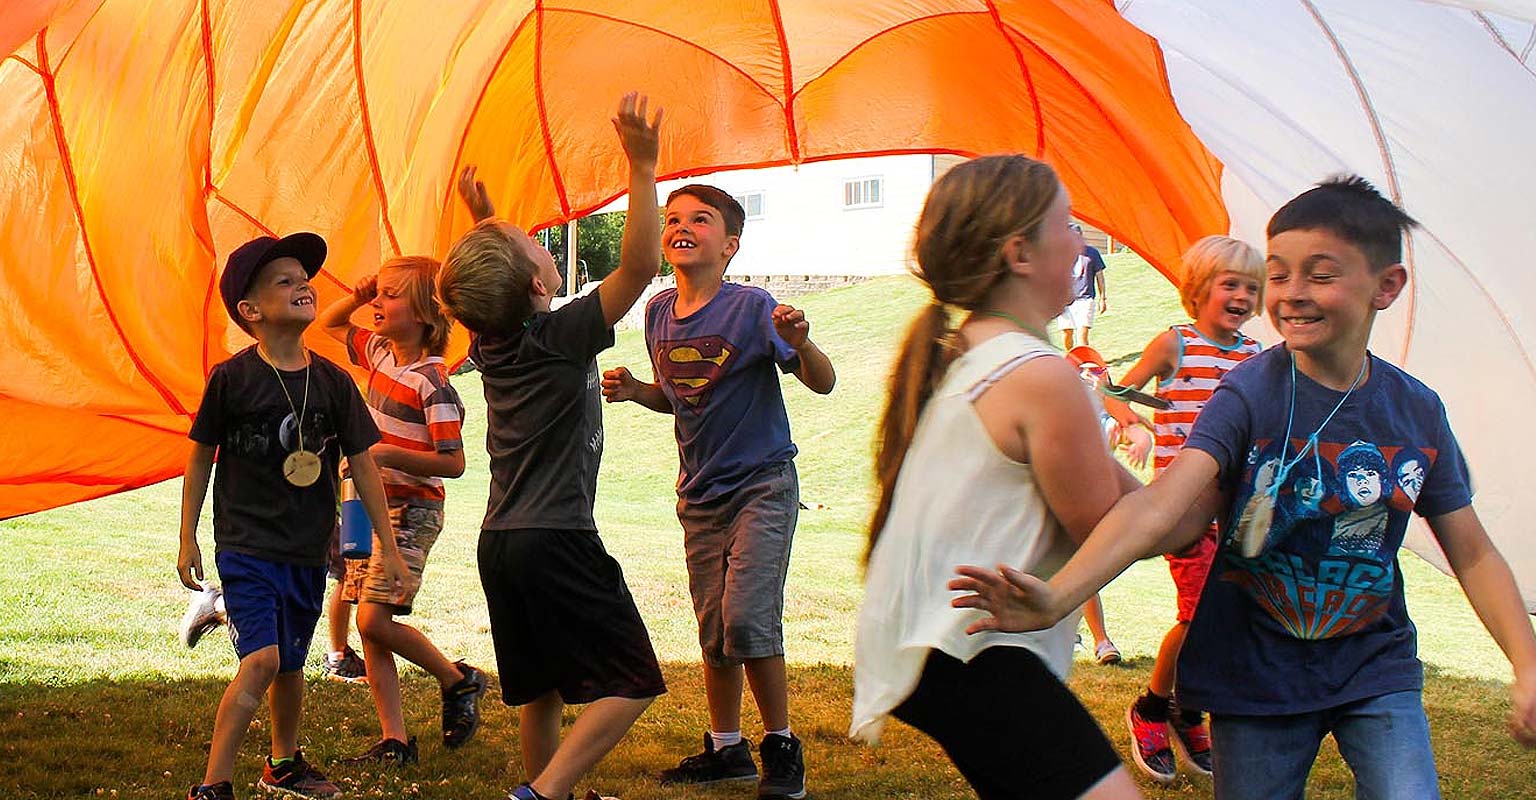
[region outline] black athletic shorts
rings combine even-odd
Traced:
[[[1023,799],[1048,800],[1078,798],[1122,764],[1115,750],[1084,706],[1032,651],[1021,647],[999,646],[987,648],[966,664],[938,650],[931,651],[916,689],[891,714],[938,741],[981,800]]]
[[[664,683],[647,631],[624,580],[620,565],[606,552],[597,534],[586,530],[528,530],[482,531],[478,546],[479,569],[488,609],[504,703],[515,706],[526,704],[554,689],[566,704],[583,704],[607,697],[648,698],[665,693]]]

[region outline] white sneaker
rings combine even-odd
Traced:
[[[191,594],[187,610],[182,619],[180,627],[180,639],[187,648],[193,648],[202,637],[226,622],[225,606],[222,591],[216,584],[204,584],[204,588]]]

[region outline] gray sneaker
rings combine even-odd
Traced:
[[[367,684],[366,664],[362,658],[348,645],[340,656],[326,655],[324,659],[323,670],[325,676],[330,679],[348,683]]]
[[[225,609],[222,591],[216,584],[205,584],[203,589],[192,593],[180,626],[180,641],[188,648],[193,648],[203,636],[226,623]]]

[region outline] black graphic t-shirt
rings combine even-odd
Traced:
[[[765,290],[726,282],[706,305],[681,319],[675,315],[676,289],[667,289],[657,294],[646,307],[646,342],[658,384],[673,407],[680,462],[678,493],[686,501],[704,502],[732,492],[764,465],[792,460],[798,452],[792,441],[778,373],[797,370],[800,356],[777,335],[770,316],[777,303]]]
[[[1179,660],[1176,690],[1185,705],[1219,713],[1264,715],[1306,713],[1388,693],[1422,688],[1422,669],[1416,654],[1416,632],[1406,610],[1397,556],[1412,512],[1431,518],[1471,504],[1470,476],[1438,395],[1402,370],[1372,356],[1369,376],[1322,429],[1315,450],[1296,458],[1344,395],[1295,372],[1295,407],[1289,442],[1284,442],[1293,387],[1290,353],[1281,344],[1253,357],[1228,373],[1197,420],[1185,446],[1203,451],[1215,458],[1231,505],[1221,517],[1221,543]],[[1250,498],[1271,488],[1283,472],[1265,548],[1256,559],[1243,558],[1235,541],[1237,524]],[[1281,465],[1296,461],[1287,473]]]
[[[592,292],[550,313],[536,313],[522,331],[506,337],[478,336],[471,346],[471,357],[480,370],[488,412],[486,444],[490,459],[491,486],[482,530],[537,529],[596,531],[593,513],[597,476],[603,449],[600,380],[594,356],[614,343],[613,331],[605,322],[598,293]]]
[[[189,437],[194,441],[219,448],[213,484],[215,550],[246,553],[274,561],[323,566],[337,511],[340,457],[362,453],[381,438],[353,379],[339,367],[311,351],[306,409],[306,370],[276,372],[251,346],[213,368]],[[321,455],[321,477],[309,487],[289,485],[281,472],[285,458],[300,447],[294,409],[301,410],[303,448]],[[279,384],[279,373],[292,405]]]

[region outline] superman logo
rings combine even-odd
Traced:
[[[736,356],[736,348],[717,334],[698,338],[663,342],[658,346],[655,359],[658,371],[680,400],[689,407],[699,409],[705,405],[714,385],[727,370],[729,364]]]

